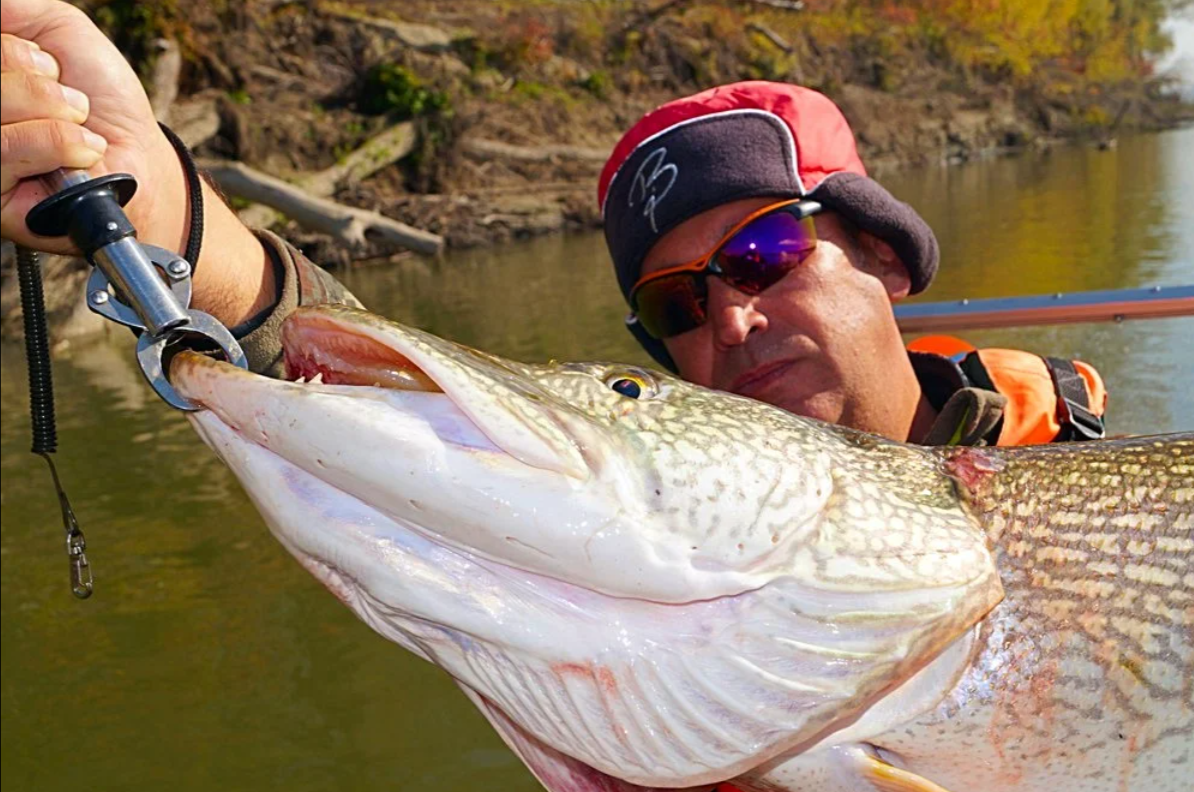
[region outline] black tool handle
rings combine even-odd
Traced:
[[[137,234],[122,208],[136,194],[137,180],[129,174],[121,173],[92,178],[83,171],[59,170],[41,177],[42,182],[51,194],[30,211],[25,222],[33,233],[48,237],[69,236],[89,259],[97,250],[121,239]]]

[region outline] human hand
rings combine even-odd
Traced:
[[[125,58],[82,11],[57,0],[5,0],[0,8],[0,88],[3,94],[0,121],[0,235],[22,245],[57,253],[78,253],[68,238],[49,239],[31,234],[24,223],[27,212],[47,194],[44,187],[33,176],[60,168],[85,168],[94,175],[115,172],[131,173],[138,181],[138,192],[125,209],[141,240],[178,251],[183,244],[187,224],[185,178],[176,154],[158,127],[146,93]]]
[[[67,238],[50,239],[33,235],[24,223],[28,211],[47,195],[44,187],[33,176],[60,168],[86,168],[94,176],[117,172],[130,173],[138,182],[137,194],[124,208],[141,241],[182,253],[189,231],[187,181],[177,154],[158,126],[144,88],[123,56],[83,12],[59,0],[4,0],[0,8],[0,42],[3,101],[0,118],[0,236],[25,246],[54,253],[75,254],[79,252]],[[204,248],[195,271],[192,304],[232,327],[270,306],[276,295],[273,267],[260,243],[213,191],[204,183]]]

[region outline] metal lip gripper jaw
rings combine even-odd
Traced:
[[[95,178],[82,171],[59,170],[40,178],[51,195],[30,211],[25,222],[33,233],[48,237],[69,236],[95,267],[86,285],[87,304],[95,313],[139,331],[136,356],[145,378],[162,399],[175,408],[192,412],[203,408],[179,394],[166,377],[164,358],[168,347],[190,338],[205,339],[220,348],[229,363],[247,369],[246,356],[228,329],[211,315],[190,308],[193,265],[180,255],[136,240],[136,231],[121,209],[136,193],[136,179],[128,174],[113,174]]]

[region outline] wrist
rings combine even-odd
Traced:
[[[161,131],[157,130],[153,147],[146,158],[149,172],[154,174],[152,185],[142,183],[132,203],[142,203],[137,208],[136,217],[131,217],[138,231],[138,239],[142,242],[155,245],[183,255],[189,232],[189,203],[186,177],[179,157]]]

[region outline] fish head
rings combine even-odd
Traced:
[[[966,521],[925,455],[853,435],[748,399],[704,389],[640,367],[603,363],[519,364],[352,308],[323,306],[298,310],[285,322],[283,339],[288,381],[265,378],[198,355],[180,354],[171,369],[175,388],[207,409],[191,415],[201,436],[235,472],[281,544],[376,631],[450,672],[541,779],[564,771],[676,788],[728,779],[848,721],[973,625],[998,599],[998,585],[981,534]],[[894,465],[905,471],[880,487]]]

